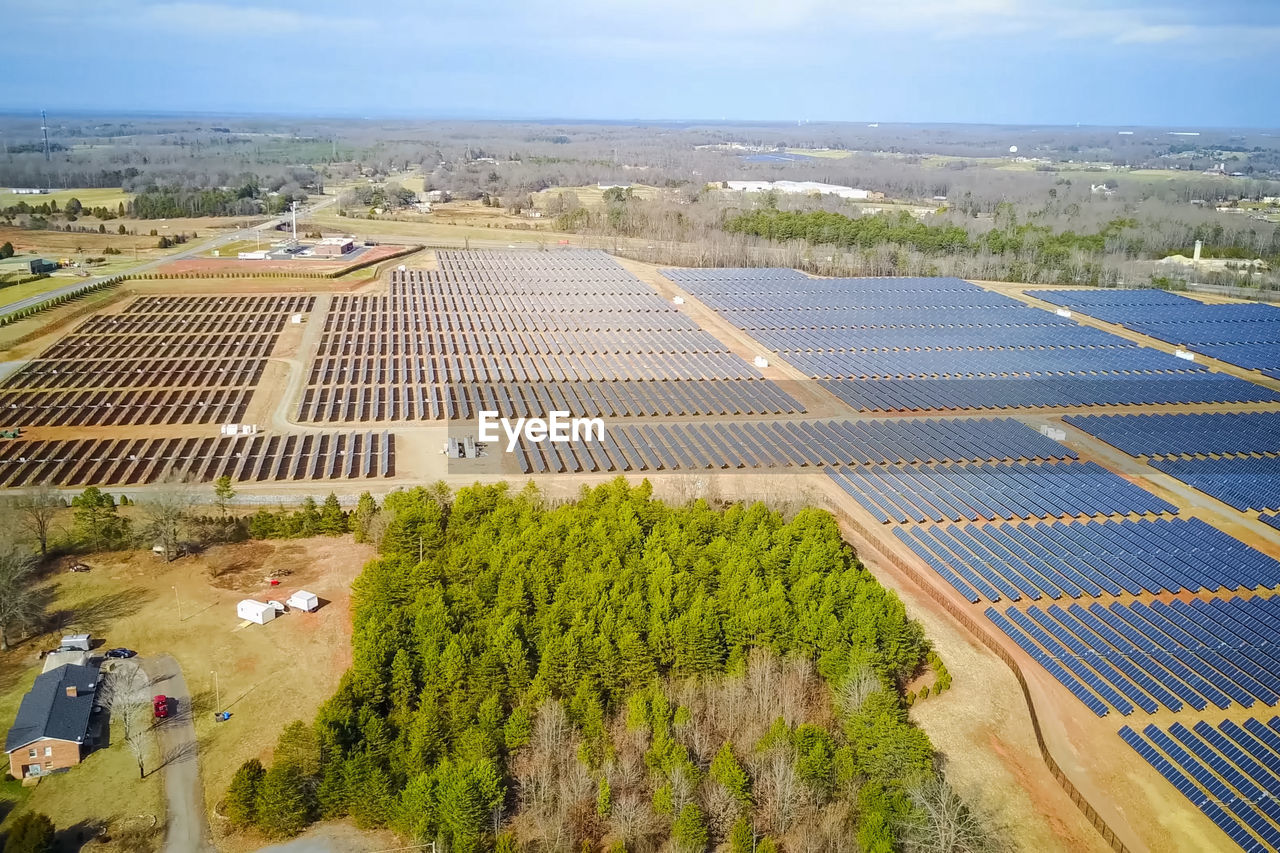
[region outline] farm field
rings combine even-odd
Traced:
[[[134,194],[123,191],[118,188],[80,188],[52,190],[46,194],[28,195],[12,193],[11,188],[0,188],[0,209],[13,206],[20,202],[25,202],[29,205],[35,206],[56,202],[60,208],[64,208],[67,202],[73,198],[78,199],[85,208],[106,207],[115,212],[120,204],[127,204]]]
[[[568,194],[576,198],[579,204],[589,207],[598,207],[604,205],[604,190],[598,186],[557,187],[545,190],[532,194],[535,207],[541,210],[545,210],[556,201],[561,194]],[[659,188],[642,184],[631,184],[629,188],[634,196],[643,199],[651,199],[656,198],[662,193]]]

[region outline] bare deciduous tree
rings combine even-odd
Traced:
[[[196,493],[183,474],[171,470],[153,490],[143,504],[147,518],[147,532],[156,545],[162,548],[166,559],[171,561],[177,557],[180,550],[185,529],[196,501]]]
[[[34,574],[37,564],[34,556],[12,543],[0,543],[0,650],[8,651],[9,645],[9,630],[20,626],[27,627],[37,620],[42,610],[41,601],[33,586]]]
[[[1004,833],[993,818],[965,800],[951,786],[942,773],[937,773],[913,789],[910,794],[915,810],[915,817],[904,825],[903,834],[907,849],[922,853],[1005,853],[1011,849]]]
[[[100,692],[101,705],[110,709],[111,718],[119,723],[123,740],[135,759],[141,778],[145,778],[145,761],[147,749],[147,738],[152,718],[149,691],[151,681],[140,665],[133,661],[126,661],[117,664],[108,675]]]
[[[20,515],[22,526],[29,535],[35,539],[39,546],[39,551],[41,558],[46,555],[53,524],[57,514],[65,505],[61,496],[47,483],[42,483],[26,494],[14,499],[14,507]]]

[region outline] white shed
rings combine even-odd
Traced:
[[[303,590],[299,590],[294,593],[287,599],[286,604],[293,609],[311,612],[317,609],[319,604],[318,597],[313,593]]]
[[[240,601],[237,605],[237,615],[242,619],[259,624],[263,624],[275,618],[277,614],[275,609],[269,604],[250,599]]]

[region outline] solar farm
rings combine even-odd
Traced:
[[[10,363],[0,388],[1,427],[23,433],[0,441],[0,488],[109,486],[140,491],[176,472],[203,484],[226,474],[247,494],[377,493],[443,478],[456,484],[489,477],[529,478],[570,487],[624,475],[757,484],[826,501],[861,548],[877,549],[911,571],[890,583],[914,583],[1014,665],[1041,727],[1064,732],[1053,749],[1102,755],[1116,773],[1150,774],[1148,790],[1191,799],[1188,812],[1208,845],[1274,850],[1280,833],[1271,785],[1280,780],[1280,732],[1262,711],[1279,703],[1280,557],[1280,384],[1268,381],[1265,348],[1280,351],[1269,307],[1205,304],[1150,291],[1034,291],[1026,298],[952,278],[816,279],[790,269],[666,269],[621,262],[599,251],[438,251],[416,257],[356,291],[301,283],[290,292],[206,295],[145,289],[85,318]],[[553,410],[606,420],[604,435],[565,443],[521,439],[486,447],[487,459],[448,457],[449,438],[474,439],[481,410],[513,419],[547,417]],[[1100,801],[1094,816],[1140,850],[1168,841],[1140,802],[1126,815]],[[1151,346],[1034,305],[1050,300],[1165,343]],[[1177,343],[1256,374],[1174,357],[1167,345]]]
[[[1028,290],[1029,295],[1141,333],[1156,339],[1185,347],[1190,351],[1260,372],[1272,378],[1280,378],[1280,308],[1266,304],[1209,304],[1168,292],[1152,290],[1086,291]]]

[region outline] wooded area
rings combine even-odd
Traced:
[[[700,501],[678,508],[653,499],[648,482],[633,488],[621,479],[582,493],[576,502],[550,508],[532,485],[513,495],[505,484],[465,488],[452,495],[443,485],[390,494],[378,514],[379,557],[366,566],[354,589],[354,664],[313,725],[287,728],[270,769],[245,765],[227,795],[227,816],[275,836],[293,835],[312,819],[351,815],[361,826],[388,826],[456,853],[492,849],[655,850],[669,839],[682,851],[728,842],[734,851],[934,849],[922,796],[942,790],[928,738],[907,719],[901,686],[924,665],[928,647],[920,627],[857,560],[827,513],[805,508],[789,521],[760,504],[716,510]],[[975,848],[994,845],[984,824]]]

